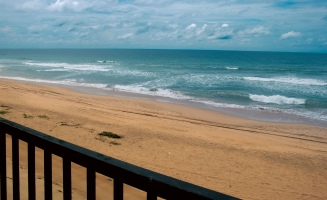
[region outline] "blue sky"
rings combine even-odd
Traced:
[[[204,0],[182,0],[178,1],[170,0],[74,0],[24,0],[0,1],[0,48],[138,48],[193,49],[239,50],[262,51],[290,51],[327,52],[327,1],[310,0],[286,1],[249,0],[245,1],[240,0],[226,1]]]

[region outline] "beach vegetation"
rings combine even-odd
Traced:
[[[5,114],[9,113],[9,111],[3,110],[1,112],[0,110],[0,114],[4,115]]]
[[[49,117],[45,115],[38,115],[39,118],[48,119],[49,119]]]
[[[9,111],[7,110],[11,109],[11,107],[1,104],[2,105],[0,107],[5,110],[1,110],[0,113],[2,115],[9,113]]]
[[[122,144],[115,141],[111,141],[110,144],[115,145],[120,145]]]
[[[24,118],[33,118],[33,116],[25,114],[23,114]]]
[[[1,108],[5,108],[6,110],[11,109],[11,107],[1,104],[0,108],[1,106]]]
[[[111,132],[104,131],[98,134],[100,136],[104,136],[105,137],[119,139],[123,137],[121,136]]]

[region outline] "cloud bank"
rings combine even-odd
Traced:
[[[325,43],[327,42],[327,2],[303,0],[295,3],[290,3],[278,1],[261,1],[257,0],[242,2],[237,1],[187,0],[176,1],[170,0],[138,0],[132,1],[110,0],[95,0],[91,1],[81,0],[18,0],[0,2],[0,12],[2,16],[0,20],[0,47],[9,48],[15,47],[20,48],[32,47],[53,48],[169,48],[236,50],[294,51],[327,51]]]

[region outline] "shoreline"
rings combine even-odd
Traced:
[[[25,80],[19,80],[7,78],[0,77],[2,79],[21,82],[26,83],[42,85],[46,85],[63,88],[69,89],[80,93],[96,95],[117,97],[126,98],[134,98],[153,101],[180,105],[213,111],[225,114],[252,120],[266,122],[282,123],[297,124],[303,124],[323,127],[327,127],[327,121],[315,119],[309,119],[311,118],[296,115],[285,112],[275,112],[271,110],[259,109],[234,108],[230,107],[222,107],[206,104],[202,102],[187,100],[175,99],[167,97],[155,96],[143,94],[134,93],[122,91],[108,90],[104,88],[89,87],[79,86],[73,86],[61,84],[40,82],[36,82]]]
[[[270,111],[261,109],[257,110],[251,110],[243,108],[238,108],[218,107],[200,102],[185,100],[175,99],[167,97],[155,96],[134,93],[121,91],[109,90],[79,86],[72,86],[64,85],[60,86],[55,84],[52,85],[55,86],[66,88],[79,92],[88,94],[109,96],[127,98],[135,98],[153,101],[180,105],[217,112],[225,114],[252,120],[265,122],[269,122],[297,124],[301,124],[312,125],[316,126],[327,127],[327,121],[312,119],[301,116],[298,116],[294,114],[275,112]]]
[[[327,128],[323,127],[302,124],[280,123],[256,121],[213,111],[188,106],[142,99],[88,94],[61,87],[28,83],[10,80],[0,79],[0,100],[1,110],[8,111],[2,117],[15,122],[50,135],[89,149],[132,164],[194,184],[243,199],[327,199],[327,192],[324,188],[327,184]],[[100,138],[98,134],[104,131],[109,131],[124,137],[117,141],[120,145],[111,145],[112,140]],[[59,169],[53,173],[62,173]],[[82,169],[75,172],[84,173]],[[75,192],[79,191],[78,187]]]

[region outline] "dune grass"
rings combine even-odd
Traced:
[[[45,115],[38,115],[39,118],[48,119],[49,119],[49,117]]]
[[[24,118],[33,118],[33,116],[25,114],[23,114]]]
[[[107,141],[106,138],[120,139],[124,137],[117,134],[110,132],[104,131],[100,133],[98,133],[98,137],[96,137],[96,139],[102,141],[102,142],[106,142]],[[114,141],[110,141],[109,144],[112,145],[121,145],[121,143],[120,143],[115,140]]]
[[[104,137],[119,139],[123,137],[111,132],[104,131],[98,134],[100,136],[106,136]]]
[[[0,113],[2,115],[9,113],[9,111],[7,110],[11,109],[11,107],[1,104],[1,106],[0,107],[6,110],[1,110]]]
[[[3,110],[1,110],[0,113],[1,114],[3,115],[9,113],[9,111]]]

